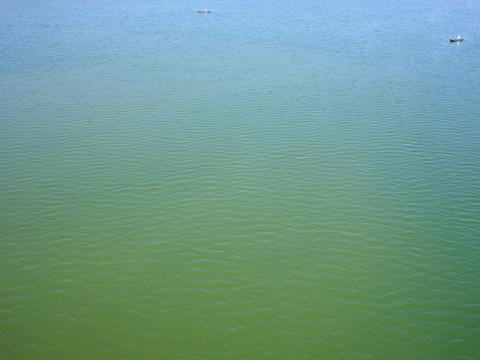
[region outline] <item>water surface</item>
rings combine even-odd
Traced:
[[[153,1],[25,1],[0,4],[0,189],[1,357],[7,359],[107,358],[230,359],[475,359],[480,351],[479,245],[480,233],[480,142],[478,97],[480,93],[479,6],[476,1],[336,2],[244,2],[239,4]],[[466,39],[458,45],[447,41],[460,33]],[[212,8],[212,14],[197,14],[196,9]]]

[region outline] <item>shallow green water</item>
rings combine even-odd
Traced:
[[[205,4],[142,1],[8,2],[1,4],[0,105],[0,290],[1,359],[265,359],[476,359],[480,351],[480,256],[480,141],[478,97],[480,93],[479,6],[474,2],[336,3],[282,2],[229,4],[210,2],[210,15],[196,14]],[[447,39],[461,32],[465,42],[451,45]]]

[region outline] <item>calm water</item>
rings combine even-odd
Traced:
[[[477,0],[335,1],[245,1],[241,2],[141,0],[137,1],[4,0],[0,6],[0,359],[479,359],[480,347],[480,4]],[[465,42],[451,45],[448,39],[461,33]],[[195,13],[206,6],[212,14]]]

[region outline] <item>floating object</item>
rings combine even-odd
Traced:
[[[463,41],[463,37],[462,39],[459,34],[458,37],[454,39],[450,39],[450,42],[459,42]]]
[[[206,8],[203,10],[199,10],[196,12],[201,13],[206,13],[204,14],[208,13],[211,13],[211,11],[206,9]]]

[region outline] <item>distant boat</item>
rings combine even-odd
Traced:
[[[463,41],[463,38],[459,37],[461,36],[459,34],[458,37],[453,39],[451,37],[450,42],[459,42]]]
[[[211,11],[206,9],[206,8],[203,10],[199,10],[196,12],[201,13],[206,13],[204,14],[208,13],[211,13]]]

